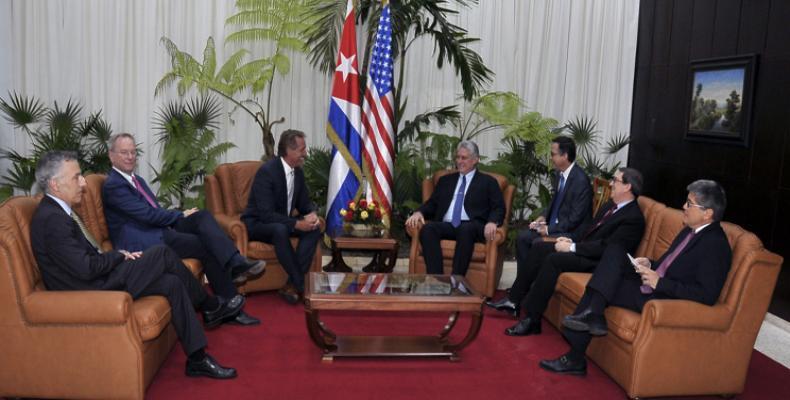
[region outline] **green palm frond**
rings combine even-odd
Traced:
[[[306,160],[303,168],[307,185],[310,189],[310,195],[311,201],[319,206],[318,213],[325,216],[326,203],[329,180],[329,175],[331,164],[331,150],[327,148],[319,147],[310,148],[309,156]]]
[[[218,120],[221,115],[221,104],[214,96],[202,96],[200,97],[191,99],[185,106],[185,111],[191,118],[192,122],[197,129],[218,129],[219,125]]]
[[[310,63],[320,71],[328,74],[334,72],[336,66],[337,48],[342,27],[347,2],[339,0],[332,0],[330,1],[317,1],[310,12],[315,22],[305,33],[306,37],[306,46],[308,50],[308,58]]]
[[[620,133],[616,136],[612,137],[608,140],[604,150],[607,154],[612,155],[617,153],[624,148],[630,144],[630,137],[628,134]]]
[[[593,118],[585,116],[579,116],[566,123],[565,128],[577,146],[578,152],[584,159],[592,157],[599,143],[599,132],[597,129],[597,121]]]
[[[278,30],[271,28],[247,28],[230,34],[225,40],[230,43],[241,42],[247,42],[266,41],[268,40],[275,41],[279,38],[280,34]]]
[[[5,119],[15,127],[27,127],[27,125],[39,122],[46,116],[47,110],[43,103],[38,99],[34,97],[21,96],[15,92],[9,93],[10,103],[4,99],[0,99],[0,109],[5,115]]]
[[[416,115],[413,120],[406,120],[404,127],[398,134],[397,142],[413,141],[419,134],[423,132],[423,128],[428,126],[432,123],[436,122],[439,126],[443,126],[454,121],[459,121],[461,116],[456,105],[451,105]]]
[[[82,105],[76,102],[72,99],[69,99],[66,104],[65,108],[61,108],[56,100],[52,109],[50,109],[46,117],[49,128],[52,132],[57,132],[61,134],[65,134],[73,129],[78,125],[79,117],[82,111]]]
[[[155,170],[155,177],[153,181],[160,184],[158,196],[165,204],[174,204],[181,208],[203,203],[204,193],[194,189],[201,187],[203,178],[208,174],[212,173],[217,164],[217,160],[236,145],[228,142],[216,143],[216,134],[213,129],[220,127],[217,121],[221,114],[221,105],[214,97],[206,95],[183,102],[179,101],[172,101],[163,105],[156,111],[153,124],[157,134],[157,141],[160,145],[162,164],[161,170]],[[197,200],[190,197],[197,195]]]
[[[108,170],[110,164],[106,149],[106,141],[112,133],[111,125],[104,120],[100,111],[95,112],[84,118],[81,117],[83,107],[77,100],[69,99],[64,107],[55,102],[51,108],[36,98],[23,96],[13,93],[9,101],[0,99],[0,110],[8,120],[19,119],[30,140],[31,151],[27,156],[9,149],[0,149],[0,158],[8,159],[12,164],[7,174],[2,177],[5,184],[29,193],[35,180],[35,166],[42,155],[46,152],[54,150],[67,150],[76,152],[81,162],[83,170],[87,172]]]

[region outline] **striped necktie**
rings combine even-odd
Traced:
[[[132,175],[132,180],[135,187],[143,196],[150,205],[154,208],[158,208],[157,204],[147,193],[134,175]]]
[[[102,252],[101,248],[96,240],[86,227],[83,222],[77,214],[77,213],[72,211],[71,217],[77,224],[84,236],[88,241],[96,250],[100,255]]]

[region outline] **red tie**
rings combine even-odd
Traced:
[[[614,204],[602,217],[600,220],[585,233],[581,240],[583,240],[586,238],[606,221],[606,219],[610,217],[617,209],[617,204]]]
[[[136,177],[132,174],[132,180],[135,187],[143,196],[152,207],[157,208],[158,208],[158,206],[156,202],[150,197],[140,184]]]
[[[663,278],[667,270],[671,264],[688,244],[695,234],[695,233],[692,229],[687,235],[678,245],[662,262],[656,270],[659,277]],[[653,292],[653,288],[648,285],[642,285],[640,289],[642,293],[649,294]]]

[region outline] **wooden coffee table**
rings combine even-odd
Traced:
[[[307,328],[311,339],[323,351],[322,361],[330,362],[336,357],[448,357],[452,362],[459,359],[458,353],[475,339],[482,323],[483,315],[482,309],[483,297],[473,291],[463,276],[408,274],[391,274],[377,273],[371,274],[311,272],[308,276],[305,292],[305,308]],[[362,310],[386,312],[449,312],[449,320],[436,336],[337,336],[320,319],[320,310]],[[472,319],[469,329],[463,339],[456,343],[450,343],[448,337],[461,313],[469,313]]]
[[[369,264],[362,269],[366,272],[392,272],[397,260],[399,246],[398,241],[387,236],[376,238],[365,238],[345,236],[339,236],[331,239],[332,260],[322,269],[327,272],[352,272],[352,270],[344,261],[342,255],[342,251],[362,251],[373,252],[373,258]]]

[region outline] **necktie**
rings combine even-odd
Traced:
[[[151,198],[143,188],[136,177],[136,176],[132,175],[132,180],[135,187],[143,196],[152,207],[157,208],[158,208],[158,206],[156,202]]]
[[[586,238],[606,221],[617,209],[617,205],[615,204],[603,215],[601,219],[599,219],[597,223],[594,224],[584,235],[581,240],[583,240]]]
[[[294,171],[295,170],[291,169],[288,174],[287,181],[287,193],[288,197],[287,206],[287,211],[288,215],[290,215],[292,207],[293,196],[294,192]]]
[[[553,201],[549,220],[549,225],[556,225],[558,222],[558,213],[561,202],[564,195],[564,190],[565,180],[564,176],[561,172],[559,175],[559,180],[557,192]]]
[[[656,270],[656,272],[659,276],[663,278],[667,270],[671,264],[677,257],[691,240],[695,234],[694,231],[690,231],[684,239],[678,245],[662,262]],[[646,285],[642,285],[640,289],[643,294],[649,294],[653,292],[653,290],[650,286]]]
[[[452,226],[457,228],[461,222],[461,215],[463,206],[465,190],[466,190],[466,177],[462,176],[461,183],[458,192],[457,192],[452,214],[451,221]]]
[[[77,213],[72,211],[71,217],[77,224],[82,233],[91,245],[95,248],[97,252],[101,254],[102,252],[101,248],[98,243],[81,220]]]

